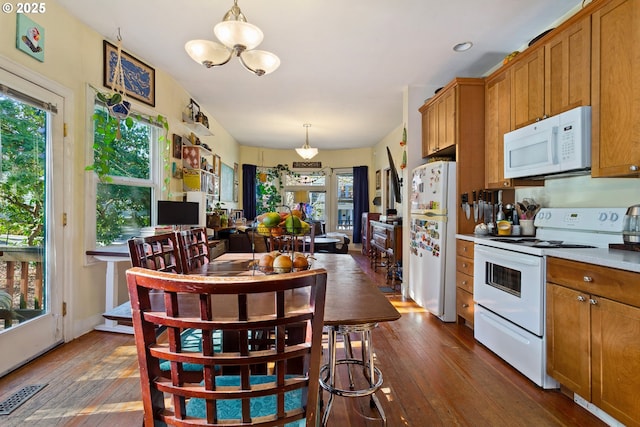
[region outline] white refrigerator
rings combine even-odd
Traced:
[[[439,161],[419,166],[412,171],[410,206],[409,265],[409,295],[418,304],[443,321],[448,322],[456,321],[455,238],[456,228],[456,162]]]

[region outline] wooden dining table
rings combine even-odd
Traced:
[[[328,363],[322,367],[320,383],[323,389],[329,392],[329,399],[325,408],[322,424],[326,426],[334,396],[355,397],[370,396],[372,404],[376,407],[385,425],[386,419],[380,403],[375,394],[382,384],[382,373],[374,364],[374,352],[371,332],[382,322],[394,321],[400,318],[400,314],[387,298],[362,270],[354,259],[347,254],[317,253],[310,259],[312,268],[324,268],[327,272],[327,285],[324,315],[324,324],[328,334]],[[236,278],[240,276],[265,275],[259,270],[253,269],[251,265],[256,264],[261,254],[243,253],[226,253],[209,263],[189,273],[193,275],[216,276],[232,276]],[[355,389],[352,382],[347,390],[336,385],[336,366],[345,364],[350,368],[353,364],[362,365],[368,385],[365,389]],[[105,314],[105,317],[125,324],[131,322],[131,310],[129,304],[124,304]],[[355,359],[351,351],[351,336],[354,332],[361,334],[362,358]],[[293,293],[287,304],[308,304],[308,297]],[[339,358],[336,352],[338,336],[342,336],[345,343],[345,355]],[[214,305],[225,307],[225,301],[215,301]],[[162,298],[158,297],[158,303],[162,305]],[[193,310],[197,312],[197,303]]]

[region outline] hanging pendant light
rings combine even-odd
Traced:
[[[306,129],[306,137],[305,144],[300,148],[296,148],[297,154],[301,156],[303,159],[308,160],[312,158],[318,154],[318,149],[310,147],[309,142],[308,133],[308,129],[312,124],[305,124],[303,125]]]
[[[208,40],[191,40],[185,44],[185,49],[192,59],[208,68],[224,65],[234,56],[238,57],[243,66],[251,72],[259,76],[271,73],[279,67],[280,61],[278,57],[270,52],[259,50],[254,50],[262,41],[264,36],[261,30],[256,26],[247,22],[246,18],[237,5],[237,0],[234,0],[234,4],[223,18],[222,22],[218,23],[214,28],[215,35],[222,44]]]

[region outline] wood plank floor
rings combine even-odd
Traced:
[[[388,419],[388,426],[604,426],[602,422],[558,391],[543,391],[474,340],[472,331],[463,325],[441,322],[410,301],[406,301],[397,293],[387,293],[390,299],[402,314],[402,318],[395,322],[380,325],[373,333],[376,361],[384,376],[383,388],[377,393]],[[0,416],[0,426],[141,426],[142,415],[135,348],[132,336],[94,331],[56,349],[12,373],[0,379],[0,402],[25,385],[49,384],[10,415]],[[336,398],[329,419],[329,425],[339,427],[365,427],[382,425],[376,412],[370,408],[368,398],[351,399]],[[351,253],[381,286],[386,286],[383,274],[371,272],[366,258]],[[346,374],[341,372],[344,385]]]

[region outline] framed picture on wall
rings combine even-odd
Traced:
[[[233,202],[233,168],[223,163],[221,165],[220,188],[220,200],[224,201]]]
[[[221,176],[221,157],[218,155],[214,155],[213,163],[213,173],[219,177]]]
[[[155,69],[130,55],[123,50],[121,56],[121,64],[124,75],[125,91],[128,96],[145,103],[151,106],[155,106]],[[118,54],[117,47],[103,39],[103,52],[104,56],[103,73],[103,85],[106,87],[111,87],[114,79],[114,73],[116,66]]]
[[[172,137],[172,147],[173,157],[179,159],[181,159],[182,155],[182,137],[181,135],[173,134]]]
[[[376,172],[375,179],[375,189],[377,190],[381,189],[381,170],[377,170]]]

